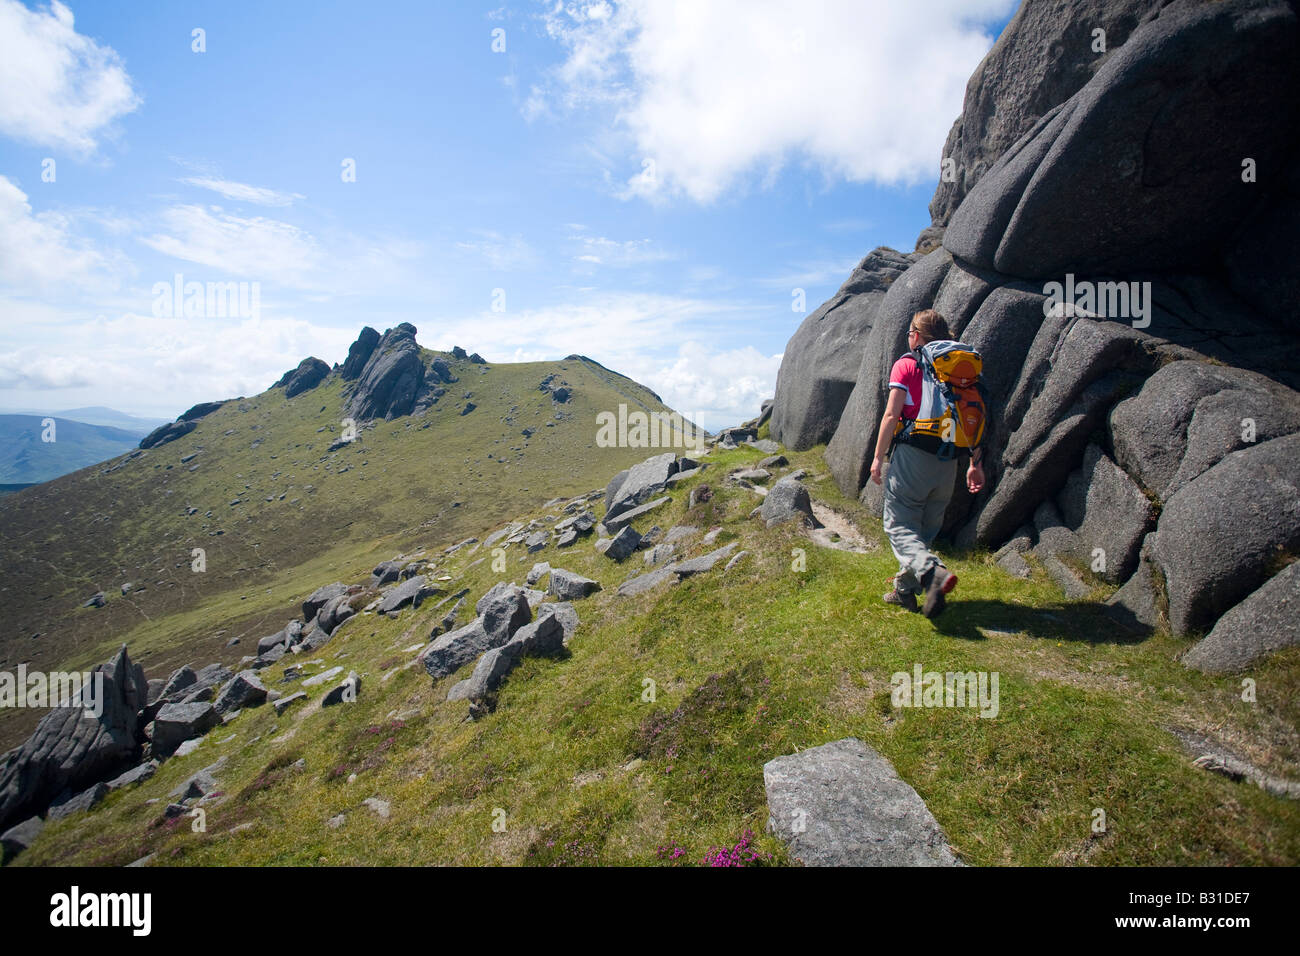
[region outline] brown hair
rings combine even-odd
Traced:
[[[914,313],[911,322],[911,327],[917,329],[923,339],[927,341],[946,340],[951,339],[951,333],[944,317],[933,309],[927,309]]]

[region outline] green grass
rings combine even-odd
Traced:
[[[499,691],[494,712],[469,722],[464,702],[446,702],[446,690],[465,672],[431,683],[421,667],[400,668],[442,612],[427,604],[394,620],[364,614],[346,624],[308,672],[339,664],[363,674],[358,702],[321,711],[314,701],[279,718],[266,705],[209,734],[195,754],[167,761],[155,778],[90,812],[50,825],[19,864],[120,864],[154,852],[158,863],[257,865],[556,864],[663,865],[658,847],[683,846],[686,864],[767,824],[761,766],[776,756],[854,735],[879,750],[924,798],[962,858],[975,865],[1295,865],[1300,859],[1300,807],[1193,767],[1166,726],[1206,729],[1235,742],[1263,767],[1283,774],[1298,761],[1300,648],[1280,653],[1253,671],[1258,702],[1240,700],[1240,679],[1189,673],[1175,659],[1191,642],[1162,633],[1140,641],[1116,629],[1092,601],[1068,602],[1040,571],[1028,582],[1008,577],[982,552],[951,557],[961,582],[946,613],[932,622],[880,602],[896,567],[875,519],[826,479],[821,447],[789,458],[812,472],[812,496],[853,519],[876,547],[866,555],[819,548],[791,524],[770,529],[748,516],[759,498],[720,481],[727,471],[763,456],[744,448],[711,456],[709,469],[673,490],[671,504],[636,524],[716,526],[751,553],[737,564],[632,598],[618,598],[615,586],[641,566],[639,553],[620,567],[592,550],[592,539],[529,556],[511,547],[501,574],[481,549],[466,549],[438,562],[450,588],[469,587],[471,602],[499,579],[517,580],[539,559],[596,578],[605,590],[575,604],[582,622],[563,659],[525,659]],[[973,710],[894,708],[889,679],[918,663],[926,670],[998,671],[1001,712],[986,720]],[[168,793],[187,776],[224,755],[224,799],[207,810],[207,833],[158,824]],[[702,483],[714,488],[713,500],[687,512],[687,493]],[[780,842],[762,835],[758,846],[778,864],[791,862]],[[391,803],[391,817],[383,821],[361,803],[373,795]],[[345,569],[300,580],[295,597]],[[262,673],[277,688],[286,664],[302,664],[296,657]],[[1106,812],[1105,834],[1091,830],[1096,809]],[[797,548],[806,553],[806,571],[791,571]],[[474,528],[480,539],[505,519]],[[536,507],[510,517],[540,516]]]

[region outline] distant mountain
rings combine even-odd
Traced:
[[[57,416],[0,414],[0,484],[27,484],[45,482],[96,463],[118,456],[135,448],[140,438],[139,431],[86,423]],[[51,419],[54,423],[52,432],[42,423]]]
[[[40,417],[53,417],[91,425],[105,426],[120,429],[142,437],[160,425],[166,423],[167,419],[138,417],[115,409],[101,406],[95,406],[63,410],[57,410],[22,408],[0,408],[0,414],[33,415]]]

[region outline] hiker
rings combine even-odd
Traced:
[[[929,548],[939,531],[955,485],[960,451],[970,450],[971,458],[966,474],[967,488],[975,494],[983,487],[983,392],[978,382],[981,360],[976,352],[953,341],[945,319],[934,309],[914,313],[907,334],[909,353],[893,363],[888,382],[889,397],[881,423],[870,473],[874,483],[881,484],[884,458],[888,455],[891,461],[884,497],[883,524],[900,567],[893,590],[882,598],[887,603],[916,611],[918,594],[924,594],[922,610],[926,618],[939,614],[958,579]],[[951,365],[945,364],[945,355],[965,364],[957,366],[959,374],[967,377],[958,379],[959,405],[979,406],[953,419],[943,419],[941,393],[953,394],[946,386]],[[936,358],[944,367],[942,381],[936,371]],[[969,428],[962,430],[962,416],[967,416]],[[923,354],[923,346],[937,343]]]

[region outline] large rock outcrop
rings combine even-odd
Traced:
[[[387,330],[374,347],[348,400],[347,415],[360,421],[381,418],[388,420],[410,414],[415,410],[418,398],[425,393],[425,366],[415,339],[417,329],[408,322]]]
[[[1111,603],[1142,625],[1159,624],[1165,604],[1175,633],[1202,631],[1262,589],[1300,539],[1293,442],[1300,439],[1300,290],[1291,265],[1300,255],[1300,165],[1292,157],[1300,137],[1300,30],[1294,5],[1280,0],[1086,2],[1081,0],[1026,0],[969,85],[966,106],[945,151],[961,174],[937,190],[927,248],[942,233],[942,243],[893,280],[871,318],[841,348],[862,358],[824,456],[839,487],[879,512],[882,490],[868,479],[891,364],[904,352],[907,323],[917,309],[937,308],[957,335],[983,353],[991,407],[985,489],[972,497],[959,479],[942,531],[961,545],[997,548],[1037,516],[1043,556],[1079,561],[1122,588]],[[782,369],[810,367],[823,360],[806,321],[790,342]],[[807,419],[808,393],[780,387],[772,411],[773,425]],[[1106,52],[1092,50],[1095,29],[1105,30]],[[841,292],[813,315],[833,316]],[[1252,606],[1230,620],[1256,620],[1262,612]]]
[[[91,680],[103,675],[102,707],[97,717],[87,717],[85,707],[56,707],[46,714],[26,742],[0,758],[0,830],[46,809],[64,790],[77,793],[130,767],[138,756],[141,738],[138,713],[147,705],[147,684],[142,667],[129,661],[125,644],[111,660],[96,667]],[[93,700],[92,694],[81,699]]]

